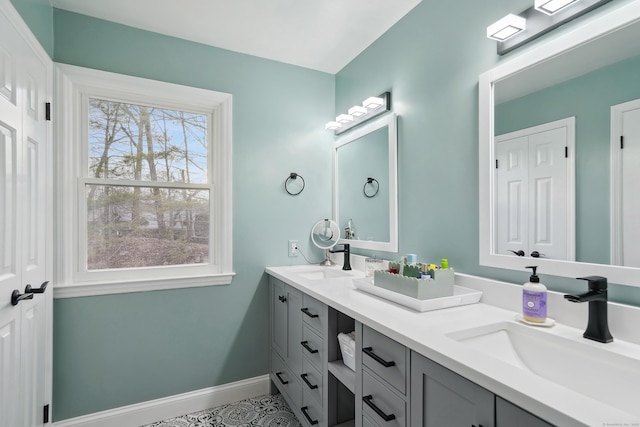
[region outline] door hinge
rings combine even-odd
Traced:
[[[48,101],[45,105],[45,118],[48,122],[49,121],[51,120],[51,103],[49,102]]]
[[[50,422],[49,409],[49,404],[48,404],[44,406],[43,411],[43,423],[45,423],[45,424]]]
[[[498,159],[495,159],[495,168],[498,169]]]
[[[620,139],[620,149],[624,149],[624,138],[621,134]]]
[[[565,146],[565,158],[568,158],[569,157],[568,152],[568,146]]]

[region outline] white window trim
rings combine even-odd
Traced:
[[[56,104],[53,112],[55,149],[55,210],[57,226],[55,232],[55,271],[54,298],[63,298],[229,284],[234,276],[232,254],[232,96],[229,94],[63,64],[55,64]],[[208,265],[192,266],[154,267],[85,272],[79,268],[81,258],[79,249],[80,225],[83,220],[84,191],[78,191],[87,148],[83,140],[83,102],[88,96],[122,100],[133,103],[154,104],[187,111],[207,112],[211,117],[212,143],[210,160],[212,234],[216,237],[209,242],[212,256]]]

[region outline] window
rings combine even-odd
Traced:
[[[229,283],[233,274],[231,270],[231,95],[216,92],[58,64],[59,116],[56,125],[58,132],[58,225],[61,251],[56,262],[59,271],[56,295],[62,297]]]

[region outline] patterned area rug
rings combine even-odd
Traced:
[[[249,399],[203,411],[149,424],[141,427],[221,427],[225,426],[244,427],[256,426],[275,427],[301,427],[301,425],[280,394],[263,396]]]

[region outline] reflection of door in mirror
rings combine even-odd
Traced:
[[[610,178],[615,171],[610,169],[610,114],[610,107],[640,97],[640,86],[638,82],[638,70],[640,66],[640,55],[609,64],[606,60],[606,66],[553,85],[519,97],[508,88],[513,85],[510,78],[496,84],[496,98],[504,101],[495,105],[495,130],[497,135],[571,116],[576,117],[576,166],[575,173],[576,183],[575,204],[576,218],[575,241],[575,261],[611,264],[615,236],[609,232],[612,226],[611,215],[613,205],[608,204],[611,197]],[[571,68],[580,72],[586,65],[561,67],[564,73]],[[519,82],[521,91],[527,81],[523,75],[514,79]],[[540,76],[532,71],[526,75],[532,80]],[[594,62],[589,64],[594,69],[598,55],[589,56]],[[542,73],[548,80],[552,75]]]
[[[612,264],[633,267],[640,267],[640,228],[637,223],[640,215],[640,99],[611,107],[611,120],[612,126],[611,139],[612,161],[612,206]]]
[[[574,180],[572,176],[573,151],[575,130],[575,118],[571,118],[560,120],[502,135],[495,137],[496,170],[495,241],[496,253],[505,255],[522,251],[527,256],[536,252],[547,258],[566,260],[575,260],[575,248],[571,230],[575,230],[573,209],[569,195],[573,193]]]

